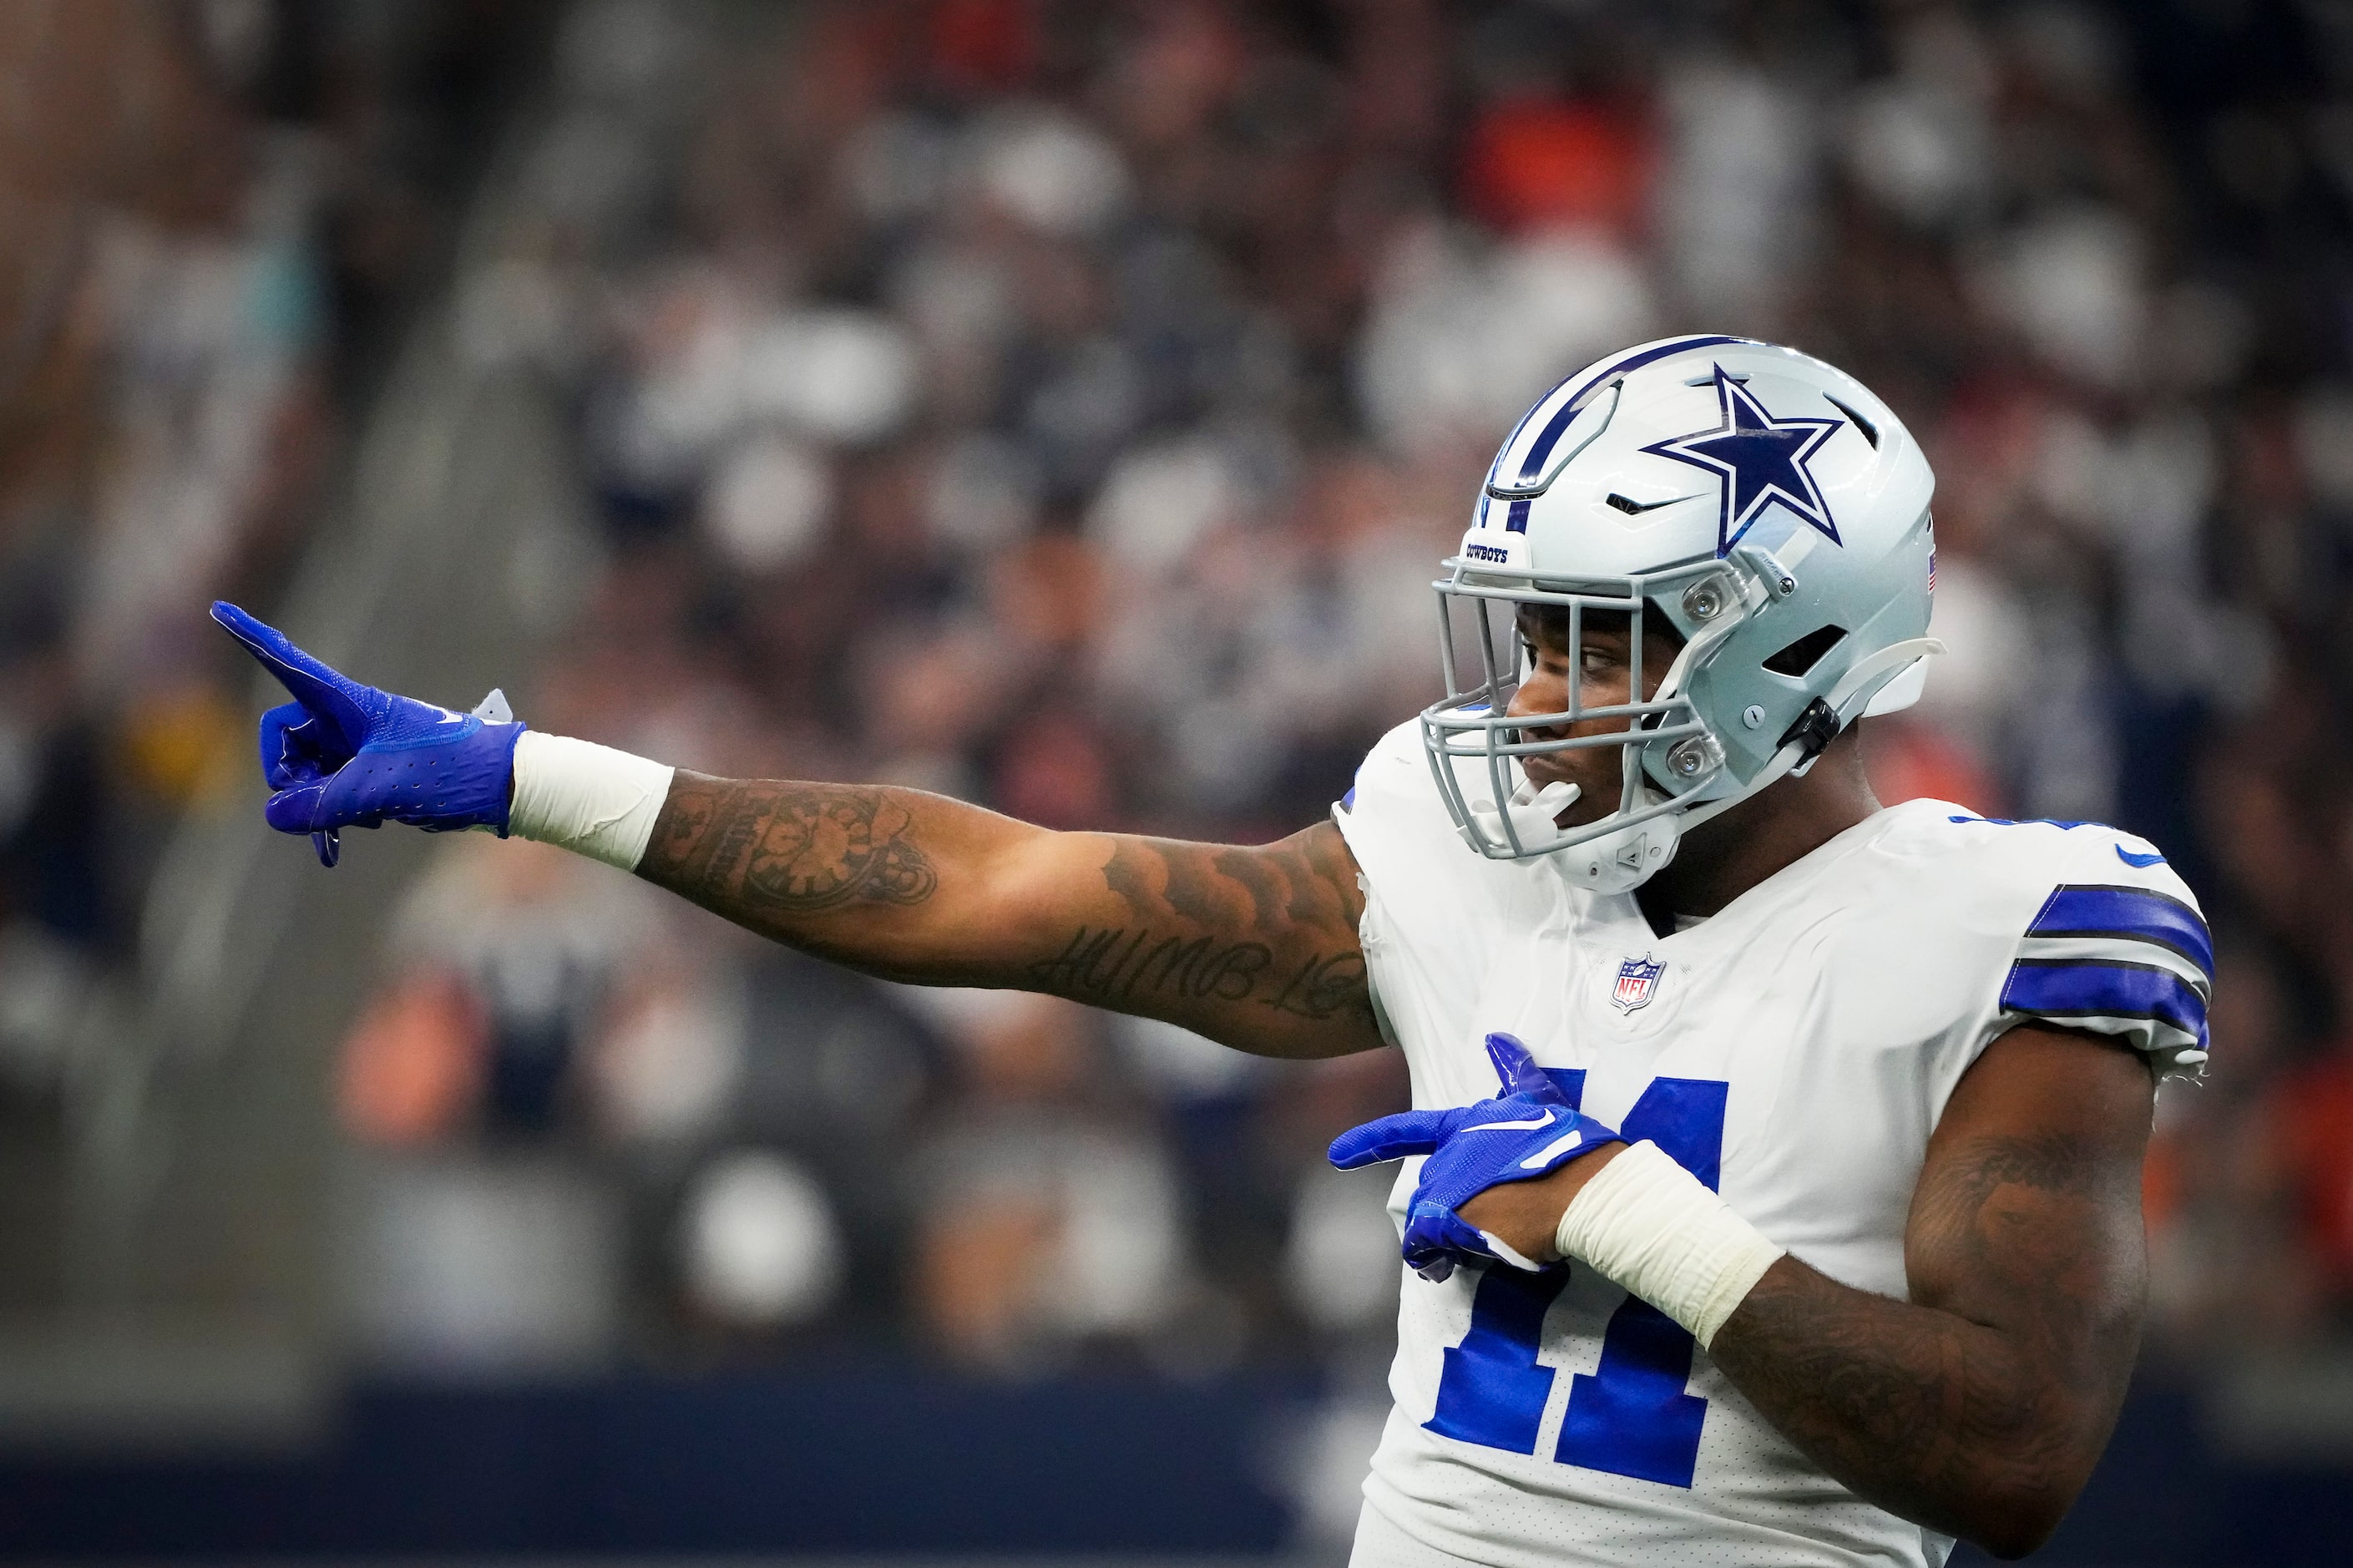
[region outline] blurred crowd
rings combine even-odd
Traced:
[[[202,614],[213,594],[270,600],[333,492],[333,471],[381,349],[412,295],[435,279],[485,105],[478,90],[510,70],[531,15],[528,4],[317,6],[264,0],[12,0],[0,16],[0,1312],[34,1310],[58,1288],[60,1163],[77,1099],[86,1101],[93,1037],[123,1028],[132,1005],[142,894],[175,819],[203,792],[243,787],[245,681]]]
[[[1794,344],[1857,374],[1901,413],[1937,468],[1939,663],[1922,707],[1868,731],[1883,799],[1933,795],[1993,814],[2112,821],[2156,839],[2202,895],[2221,951],[2209,1079],[2164,1089],[2149,1185],[2158,1342],[2308,1342],[2353,1329],[2353,900],[2346,724],[2353,699],[2353,18],[2327,5],[1751,0],[1075,4],[1075,0],[889,0],[786,6],[586,0],[560,26],[517,221],[453,285],[464,351],[541,384],[566,412],[602,567],[543,668],[496,673],[530,722],[713,773],[916,784],[1040,822],[1258,841],[1322,816],[1374,738],[1435,694],[1433,565],[1456,542],[1494,442],[1537,394],[1599,353],[1674,331],[1733,331]],[[376,985],[341,1050],[336,1111],[358,1152],[352,1300],[366,1354],[447,1369],[630,1356],[702,1362],[862,1342],[1000,1371],[1136,1358],[1180,1373],[1295,1354],[1378,1363],[1397,1278],[1381,1183],[1324,1169],[1324,1140],[1404,1095],[1390,1054],[1308,1068],[1251,1062],[1180,1033],[1029,996],[890,988],[756,942],[603,868],[528,845],[448,841],[396,918]],[[318,509],[367,337],[433,252],[430,204],[389,84],[352,65],[300,116],[269,108],[253,84],[212,94],[247,149],[232,171],[111,198],[56,267],[47,376],[16,416],[0,551],[0,1063],[20,1100],[39,1082],[30,968],[120,961],[144,855],[237,721],[193,584],[268,596]]]

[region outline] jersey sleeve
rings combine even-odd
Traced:
[[[2052,888],[2021,933],[1999,999],[2003,1028],[2032,1019],[2116,1037],[2147,1057],[2157,1072],[2198,1071],[2208,1058],[2208,1011],[2214,969],[2211,939],[2194,894],[2150,844],[2111,829],[2079,827],[2070,832],[2065,879]]]

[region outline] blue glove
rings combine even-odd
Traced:
[[[1343,1171],[1427,1153],[1403,1235],[1403,1258],[1425,1279],[1443,1282],[1459,1262],[1509,1261],[1523,1268],[1537,1267],[1459,1217],[1460,1206],[1493,1186],[1545,1176],[1577,1156],[1608,1143],[1624,1141],[1619,1132],[1579,1112],[1515,1037],[1499,1033],[1486,1036],[1485,1047],[1502,1081],[1503,1094],[1466,1107],[1442,1110],[1415,1110],[1385,1117],[1350,1130],[1330,1144],[1329,1161]]]
[[[296,699],[262,715],[259,738],[264,775],[273,793],[264,808],[267,823],[282,833],[309,833],[322,865],[332,867],[340,857],[340,828],[352,826],[374,828],[386,818],[439,832],[486,825],[506,837],[513,749],[525,726],[453,711],[357,683],[301,651],[280,633],[225,601],[214,603],[211,613]]]

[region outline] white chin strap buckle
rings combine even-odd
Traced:
[[[1631,891],[1672,861],[1679,846],[1681,814],[1669,813],[1649,820],[1625,826],[1555,853],[1551,861],[1569,883],[1595,893],[1612,894]]]

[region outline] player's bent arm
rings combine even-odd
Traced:
[[[1785,1254],[1652,1146],[1608,1144],[1539,1179],[1490,1186],[1461,1207],[1461,1219],[1533,1259],[1580,1258],[1688,1328],[1762,1415],[1846,1486],[1903,1517],[1970,1540],[2002,1557],[2021,1556],[2046,1540],[2089,1477],[2116,1418],[2136,1352],[2145,1290],[2139,1177],[2152,1113],[2150,1072],[2136,1055],[2095,1036],[2027,1025],[1993,1042],[1958,1085],[1930,1142],[1906,1228],[1907,1302],[1843,1285]]]
[[[2151,1076],[2134,1053],[2095,1037],[2031,1025],[2012,1030],[1990,1046],[1958,1086],[1933,1137],[1907,1222],[1906,1261],[1913,1300],[1901,1302],[1841,1285],[1788,1257],[1774,1264],[1731,1313],[1711,1345],[1712,1357],[1766,1417],[1843,1483],[1903,1517],[1969,1539],[2002,1558],[2025,1554],[2046,1541],[2085,1483],[2114,1427],[2137,1348],[2146,1290],[2140,1172],[2151,1120]]]
[[[1353,857],[1330,822],[1262,847],[1225,847],[1106,834],[1052,832],[938,795],[892,787],[719,779],[677,771],[636,873],[756,932],[866,973],[914,983],[1029,989],[1171,1022],[1246,1052],[1292,1058],[1331,1057],[1378,1046],[1356,927],[1363,907]]]

